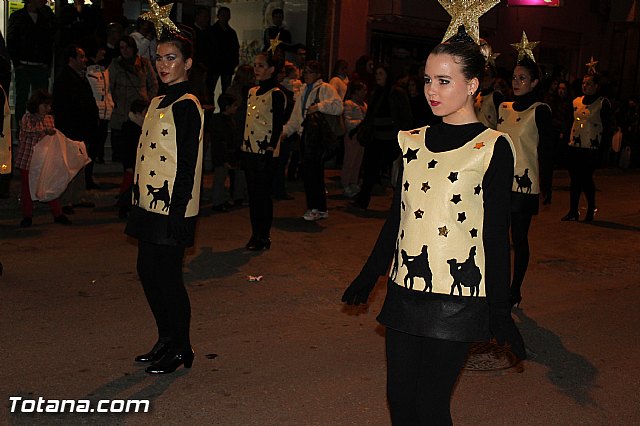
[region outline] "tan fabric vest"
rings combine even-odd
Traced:
[[[512,192],[521,192],[527,194],[540,194],[539,177],[539,168],[538,155],[539,135],[535,120],[536,108],[540,105],[548,105],[538,102],[535,103],[525,110],[520,112],[513,110],[513,102],[503,102],[500,107],[500,117],[497,130],[509,134],[513,142],[515,149],[517,161],[514,170],[514,178],[512,186]]]
[[[273,124],[273,92],[281,90],[275,87],[261,95],[256,94],[259,87],[254,87],[250,89],[247,104],[247,114],[243,142],[241,150],[245,152],[264,154],[266,151],[272,136]],[[274,151],[273,156],[277,157],[279,153],[279,144]]]
[[[583,96],[573,100],[574,112],[574,118],[569,145],[576,148],[595,149],[599,149],[603,133],[603,127],[600,115],[604,99],[602,96],[598,98],[591,105],[583,105]]]
[[[417,291],[466,296],[485,297],[485,255],[483,243],[483,231],[484,215],[482,181],[492,158],[496,140],[502,135],[511,142],[508,136],[488,128],[475,138],[456,150],[439,153],[429,151],[425,146],[424,135],[427,127],[415,130],[399,132],[398,138],[403,154],[404,170],[401,203],[401,219],[394,260],[390,277],[395,284]]]
[[[487,96],[483,96],[480,94],[478,94],[475,100],[474,106],[478,120],[486,126],[492,129],[497,129],[497,122],[498,118],[496,113],[497,109],[494,104],[493,97],[493,91]]]
[[[135,179],[134,185],[139,187],[139,203],[135,199],[136,195],[134,190],[134,204],[147,211],[163,215],[169,215],[170,201],[177,170],[177,156],[176,131],[172,108],[173,104],[171,104],[164,108],[157,109],[163,97],[156,97],[151,102],[142,127],[142,132],[137,152]],[[200,191],[202,171],[203,139],[203,111],[197,98],[190,94],[186,94],[177,99],[174,103],[187,99],[191,100],[196,103],[200,116],[200,129],[198,155],[195,172],[191,198],[187,205],[185,217],[197,216],[199,209]]]

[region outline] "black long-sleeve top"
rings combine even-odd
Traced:
[[[552,118],[552,112],[550,108],[544,105],[538,105],[535,110],[535,121],[538,133],[538,156],[540,187],[542,191],[548,192],[551,188],[553,173],[554,132]],[[538,194],[529,194],[514,192],[512,195],[512,211],[524,211],[535,215],[538,211],[539,198]],[[518,112],[522,112],[532,106],[538,99],[538,95],[534,92],[530,92],[520,96],[515,96],[513,104],[513,109]]]
[[[485,253],[485,268],[486,298],[463,297],[413,291],[397,285],[389,280],[385,306],[378,320],[386,326],[414,335],[439,338],[457,341],[482,341],[490,338],[489,314],[493,312],[509,312],[510,259],[508,234],[510,217],[510,200],[513,171],[513,152],[506,138],[500,137],[496,143],[492,159],[482,181],[484,208],[484,227],[483,238]],[[401,217],[401,198],[403,175],[401,171],[398,179],[390,212],[377,240],[373,250],[362,270],[362,274],[370,277],[386,274],[393,255]],[[455,125],[442,123],[432,126],[425,132],[426,146],[430,151],[437,152],[451,151],[461,147],[486,129],[482,123]]]
[[[168,216],[150,212],[133,205],[125,232],[129,235],[144,241],[159,244],[192,246],[194,241],[196,221],[196,216],[185,218],[186,206],[191,199],[199,148],[201,123],[200,114],[196,105],[192,100],[186,99],[178,102],[174,102],[185,94],[191,93],[191,87],[189,81],[167,86],[167,92],[157,108],[165,108],[173,103],[172,108],[176,132],[177,162],[176,175],[171,196],[171,204]],[[169,236],[169,220],[183,219],[186,234],[179,244],[174,238]]]

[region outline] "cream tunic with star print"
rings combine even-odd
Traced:
[[[247,114],[243,140],[242,151],[251,153],[264,154],[269,146],[272,137],[273,117],[273,92],[281,90],[276,87],[269,90],[261,95],[256,95],[259,87],[257,86],[250,89],[247,101]],[[273,156],[277,157],[279,153],[279,146],[275,146]]]
[[[583,104],[584,96],[573,100],[574,114],[574,118],[569,145],[573,147],[589,149],[599,149],[603,133],[603,127],[600,115],[604,99],[603,97],[598,97],[592,104],[588,105]]]
[[[169,215],[170,201],[177,170],[177,152],[175,126],[172,109],[173,103],[164,108],[157,108],[164,97],[160,96],[153,99],[150,104],[143,126],[137,151],[135,184],[139,189],[139,202],[135,201],[135,193],[133,203],[146,211],[164,215]],[[191,196],[186,208],[185,217],[197,216],[199,209],[203,147],[199,143],[198,154]],[[201,118],[200,139],[202,141],[203,125],[203,111],[197,98],[190,94],[186,94],[177,99],[174,103],[189,99],[196,103]]]
[[[474,108],[476,112],[476,115],[479,121],[489,128],[496,129],[498,117],[496,111],[497,109],[494,103],[494,92],[492,92],[485,96],[478,94],[475,100],[474,104]]]
[[[536,108],[540,105],[549,106],[539,102],[534,102],[531,106],[523,111],[517,111],[513,109],[513,102],[503,102],[499,108],[500,116],[497,130],[509,134],[514,144],[517,161],[514,168],[514,177],[512,187],[512,192],[519,192],[529,194],[540,194],[539,175],[539,165],[538,156],[539,134],[536,122]]]
[[[466,296],[485,297],[485,262],[483,240],[483,222],[484,218],[482,184],[483,178],[492,158],[495,143],[501,135],[511,142],[505,134],[488,129],[458,149],[440,153],[432,152],[426,148],[424,136],[427,127],[411,131],[402,131],[397,136],[403,153],[404,177],[401,199],[402,215],[390,279],[396,284],[417,291]]]

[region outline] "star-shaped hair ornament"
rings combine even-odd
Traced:
[[[480,51],[485,58],[486,64],[494,68],[497,66],[495,62],[500,53],[494,53],[492,48],[490,44],[484,39],[480,37],[479,42]]]
[[[527,55],[535,64],[535,58],[533,54],[532,49],[536,47],[540,42],[529,42],[529,41],[525,32],[526,31],[522,31],[522,37],[520,43],[511,44],[511,46],[518,50],[518,57],[517,62],[521,61]]]
[[[479,42],[479,18],[493,7],[500,3],[500,0],[438,0],[441,5],[448,12],[452,19],[442,40],[444,42],[456,34],[459,26],[464,25],[475,44]]]
[[[176,33],[180,32],[177,26],[170,20],[169,15],[173,6],[173,3],[168,4],[160,7],[155,0],[149,0],[149,3],[151,10],[140,15],[140,18],[150,21],[154,24],[156,31],[157,38],[160,39],[165,28]]]
[[[280,32],[279,31],[275,38],[270,40],[269,42],[271,46],[267,49],[267,53],[271,52],[273,56],[274,55],[275,55],[277,47],[282,43],[284,42],[278,38],[280,37]]]
[[[595,61],[593,56],[592,55],[589,62],[584,65],[588,67],[588,74],[591,75],[597,74],[596,65],[600,62],[596,60]]]

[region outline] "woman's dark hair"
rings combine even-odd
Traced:
[[[79,46],[75,44],[70,44],[66,46],[62,49],[61,57],[62,56],[63,64],[67,64],[70,58],[76,58],[78,55],[77,49],[78,51]]]
[[[308,69],[314,73],[322,74],[323,71],[320,62],[315,60],[310,60],[305,63],[304,68]]]
[[[367,88],[366,84],[359,80],[354,80],[356,81],[351,81],[348,86],[348,89],[345,98],[347,99],[351,99],[354,93],[362,90]]]
[[[600,85],[601,81],[601,75],[598,73],[588,73],[583,76],[583,78],[591,78],[594,84],[599,85]]]
[[[165,30],[157,44],[166,44],[164,43],[172,44],[180,51],[182,55],[184,60],[186,60],[193,57],[193,44],[191,40],[184,36],[179,33],[176,33],[172,31],[168,31]]]
[[[347,69],[348,65],[348,61],[341,59],[339,59],[335,62],[334,67],[332,73],[332,77],[334,76],[338,76],[342,68]]]
[[[53,101],[52,95],[47,91],[43,89],[39,89],[32,94],[27,102],[26,107],[27,111],[33,114],[38,112],[39,105],[44,104],[51,105]]]
[[[456,41],[451,39],[436,46],[431,53],[432,55],[447,54],[453,56],[456,63],[460,65],[463,74],[468,81],[476,77],[480,83],[482,82],[486,63],[485,58],[482,54],[479,46],[473,42],[467,41]]]
[[[141,113],[145,111],[149,106],[149,102],[143,99],[138,98],[134,100],[131,104],[130,108],[130,112],[134,113]]]
[[[233,105],[236,100],[236,99],[233,95],[226,93],[222,93],[224,94],[219,95],[217,102],[220,111],[223,112],[229,107]]]
[[[532,81],[535,80],[541,80],[541,72],[539,67],[536,62],[535,62],[528,57],[524,57],[524,58],[517,62],[516,66],[520,66],[526,69],[531,77]],[[541,85],[539,83],[537,87]]]
[[[260,56],[264,57],[266,61],[269,66],[274,68],[273,76],[277,76],[282,70],[284,66],[284,61],[279,54],[274,54],[270,51],[266,52],[262,52],[257,54],[256,56]]]
[[[133,49],[134,55],[138,55],[138,48],[134,38],[130,36],[126,35],[120,39],[120,43],[124,43],[129,47]]]

